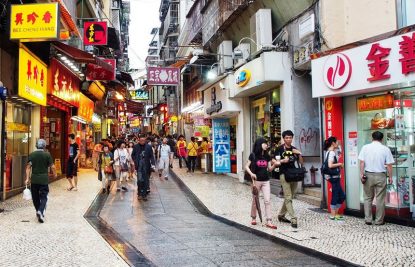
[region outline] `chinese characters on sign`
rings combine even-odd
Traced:
[[[59,8],[58,3],[47,3],[43,4],[34,4],[12,5],[11,10],[10,35],[10,39],[57,39],[59,36]]]
[[[107,45],[108,39],[108,29],[107,22],[99,22],[93,21],[91,22],[85,22],[84,25],[84,45]]]
[[[395,107],[394,106],[394,98],[392,94],[387,94],[389,95],[383,95],[370,97],[362,98],[358,99],[358,110],[359,112],[375,110],[391,108]]]
[[[19,76],[18,95],[22,97],[40,105],[46,106],[47,99],[46,98],[47,84],[46,80],[47,74],[47,66],[41,61],[32,54],[27,48],[22,45],[19,50]]]
[[[111,71],[107,70],[100,66],[93,64],[87,64],[86,76],[86,80],[90,81],[94,80],[105,81],[110,81],[115,80],[116,76],[116,60],[114,59],[107,59],[99,58],[112,66],[112,70]]]
[[[80,96],[78,112],[78,116],[84,119],[88,122],[91,122],[94,110],[94,102],[87,97],[81,93],[78,95]]]
[[[149,100],[149,92],[144,90],[130,90],[129,92],[132,100]]]
[[[386,48],[381,46],[377,43],[372,45],[369,54],[366,59],[373,62],[368,64],[371,76],[366,80],[370,81],[374,81],[388,79],[392,76],[386,73],[389,67],[389,60],[385,58],[390,55],[391,48]],[[402,36],[402,40],[399,44],[400,48],[399,54],[401,54],[401,58],[399,60],[401,63],[401,68],[402,74],[406,75],[412,72],[415,72],[415,33],[413,33],[411,37],[409,36]]]
[[[231,169],[230,154],[230,128],[229,119],[212,119],[213,129],[213,171],[217,173],[230,173]]]
[[[179,85],[180,83],[180,69],[178,68],[162,67],[148,67],[147,69],[147,73],[148,85]]]
[[[79,107],[79,101],[80,97],[79,86],[80,81],[77,76],[73,74],[62,64],[58,60],[54,59],[51,59],[50,70],[51,78],[50,76],[51,85],[49,89],[49,93],[65,101],[75,107]]]

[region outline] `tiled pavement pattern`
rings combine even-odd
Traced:
[[[190,202],[175,182],[171,180],[167,181],[152,177],[151,188],[151,193],[147,202],[137,200],[135,184],[130,183],[128,192],[124,193],[111,192],[104,207],[101,211],[100,217],[155,265],[160,266],[291,266],[332,266],[332,265],[315,258],[274,243],[268,240],[238,229],[201,214],[197,210]]]
[[[297,214],[299,227],[296,231],[290,225],[277,222],[277,213],[284,200],[272,195],[272,204],[273,220],[278,226],[278,230],[272,230],[260,225],[250,226],[250,207],[251,201],[250,186],[241,183],[236,179],[225,175],[203,174],[199,172],[187,174],[185,169],[179,169],[177,161],[173,170],[187,186],[203,203],[212,213],[241,224],[270,234],[282,239],[334,256],[359,265],[370,266],[415,266],[415,229],[392,224],[387,224],[383,226],[367,226],[361,218],[346,216],[344,222],[329,221],[327,213],[316,212],[315,207],[301,201],[294,200],[294,208]],[[261,200],[262,207],[264,202]]]
[[[0,266],[10,266],[14,267],[23,266],[106,266],[128,266],[106,242],[88,223],[83,216],[99,190],[100,184],[97,180],[95,172],[82,170],[80,174],[79,191],[75,192],[66,192],[67,181],[64,179],[51,183],[48,205],[44,224],[38,223],[32,203],[21,200],[20,195],[2,204],[6,211],[0,214]]]

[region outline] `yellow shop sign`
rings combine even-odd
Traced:
[[[18,95],[35,103],[41,105],[46,106],[47,98],[46,100],[47,84],[47,65],[30,52],[25,46],[21,45],[19,49],[19,74]]]
[[[11,8],[10,31],[10,39],[58,39],[60,31],[59,30],[59,3],[44,3],[42,4],[30,4],[12,5]]]

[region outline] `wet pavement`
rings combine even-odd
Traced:
[[[100,213],[100,218],[124,240],[142,254],[148,261],[131,265],[140,266],[148,265],[165,266],[333,266],[333,264],[295,250],[291,247],[284,244],[280,244],[230,225],[203,214],[203,206],[197,206],[191,195],[182,191],[178,184],[171,179],[167,181],[158,178],[152,178],[151,185],[151,193],[147,202],[139,201],[136,196],[136,189],[132,181],[129,185],[129,191],[125,193],[112,191]],[[123,249],[118,250],[113,246],[123,258],[128,257],[128,253],[137,258],[137,253],[133,252],[123,253]]]

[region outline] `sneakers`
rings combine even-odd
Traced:
[[[285,217],[286,216],[278,215],[278,221],[281,222],[287,223],[291,223],[292,222]]]
[[[292,222],[291,225],[292,228],[298,228],[298,226],[296,222]]]
[[[128,190],[124,185],[123,187],[122,185],[121,190],[124,192],[128,191]]]
[[[38,210],[36,214],[37,216],[39,224],[40,223],[44,223],[44,218],[43,214],[39,211]]]
[[[75,187],[71,190],[74,191],[78,191],[78,189],[79,188]]]
[[[102,193],[105,194],[106,193],[106,189],[104,188],[102,188]]]
[[[336,215],[335,218],[336,221],[344,221],[344,217],[341,215]]]

